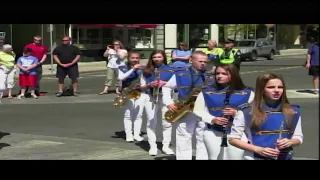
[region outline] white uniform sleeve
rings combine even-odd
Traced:
[[[132,72],[133,74],[134,69],[131,69],[125,73],[124,73],[120,70],[118,68],[119,74],[118,76],[119,80],[123,80],[127,78]]]
[[[255,92],[251,91],[250,96],[248,100],[248,103],[252,103],[254,99],[254,93]]]
[[[233,122],[231,129],[231,131],[229,135],[228,136],[229,139],[241,139],[243,135],[243,134],[246,130],[245,117],[243,111],[238,111],[235,116]],[[248,139],[250,138],[247,135]],[[251,138],[250,139],[251,141]]]
[[[162,95],[163,93],[162,97],[163,103],[166,107],[167,106],[174,103],[173,99],[172,98],[173,92],[177,85],[176,82],[176,77],[177,76],[173,75],[162,88]]]
[[[146,81],[144,77],[145,76],[141,76],[140,84],[141,86],[145,86],[146,85]]]
[[[301,124],[301,116],[300,116],[297,123],[295,130],[293,134],[292,139],[294,138],[299,139],[302,144],[303,140],[303,136]]]
[[[201,118],[202,120],[203,121],[207,123],[212,124],[213,117],[214,119],[215,117],[210,114],[205,102],[205,100],[202,92],[200,92],[197,97],[195,104],[194,109],[193,111],[195,115]]]

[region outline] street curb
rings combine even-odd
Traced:
[[[275,57],[279,57],[292,56],[306,55],[308,54],[305,53],[301,53],[297,54],[293,54],[281,55],[275,55]]]
[[[275,57],[285,57],[292,56],[307,55],[304,53],[298,53],[300,54],[295,54],[279,55],[275,55]],[[99,69],[101,70],[86,70],[79,72],[82,73],[90,73],[101,72],[105,70],[103,69]],[[55,77],[55,70],[53,74],[45,74],[41,76],[43,77],[48,77],[52,76],[50,77]]]

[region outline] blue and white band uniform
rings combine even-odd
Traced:
[[[195,133],[196,139],[196,160],[208,160],[208,156],[205,147],[203,143],[203,131],[205,127],[205,123],[201,122],[199,118],[192,113],[188,113],[179,120],[177,121],[176,138],[176,160],[192,160],[192,137]],[[195,70],[191,67],[189,68],[184,68],[175,71],[175,73],[162,89],[163,95],[163,103],[167,106],[171,104],[174,104],[173,95],[174,90],[177,89],[178,91],[178,99],[183,98],[188,95],[191,89],[198,86],[202,84],[205,78],[206,74]]]
[[[228,159],[230,160],[243,159],[244,151],[228,143],[228,147],[221,148],[222,137],[223,135],[222,126],[216,124],[212,124],[212,120],[216,117],[223,117],[222,110],[225,107],[224,102],[226,95],[227,88],[222,89],[218,90],[212,87],[209,87],[204,89],[198,96],[195,105],[194,109],[194,113],[201,118],[202,121],[206,123],[206,128],[204,132],[204,143],[207,149],[209,158],[211,160],[217,160]],[[249,88],[242,90],[234,90],[230,96],[229,103],[231,108],[236,108],[240,105],[245,103],[252,102],[254,98],[254,92]],[[228,130],[230,133],[230,128],[233,120],[232,118],[230,123],[229,121]],[[243,141],[247,141],[246,136],[241,136]]]
[[[143,99],[140,97],[139,99],[133,100],[129,100],[127,104],[125,105],[124,110],[124,128],[126,135],[126,141],[134,141],[132,140],[142,141],[143,139],[140,135],[142,123],[142,114],[143,112],[141,107],[143,107]],[[132,82],[133,81],[140,77],[140,75],[142,72],[141,70],[135,71],[134,70],[130,65],[124,65],[118,67],[119,74],[118,77],[121,82],[122,86],[122,89],[128,87]],[[133,123],[133,132],[132,129],[132,121]]]
[[[241,107],[241,110],[239,110],[234,119],[234,120],[229,137],[229,139],[240,139],[244,132],[247,136],[250,143],[257,146],[263,147],[276,148],[276,142],[279,137],[279,133],[282,132],[281,137],[289,139],[297,138],[302,144],[303,140],[303,135],[301,125],[301,120],[300,107],[295,105],[290,105],[295,112],[295,113],[291,122],[289,126],[287,123],[284,123],[283,129],[280,128],[283,121],[286,122],[286,119],[284,115],[280,110],[280,106],[273,108],[264,105],[264,110],[266,113],[266,119],[260,127],[258,131],[252,128],[251,125],[252,116],[250,112],[252,107],[248,106]],[[292,147],[281,150],[280,156],[277,158],[280,160],[291,160],[294,154]],[[263,159],[268,160],[272,159],[264,157],[252,152],[247,152],[246,158],[251,160],[255,159],[259,160]]]
[[[156,128],[159,115],[157,111],[161,111],[162,122],[163,132],[163,140],[162,142],[163,146],[162,151],[166,154],[175,154],[169,147],[171,142],[172,128],[172,124],[164,120],[164,113],[168,110],[166,106],[163,105],[162,100],[162,89],[160,87],[158,100],[157,104],[154,104],[155,97],[153,97],[153,88],[146,88],[142,93],[143,103],[147,118],[147,131],[148,141],[150,146],[149,155],[157,155],[156,132]],[[173,68],[166,65],[162,65],[157,69],[160,73],[160,80],[164,81],[168,81],[172,77],[173,73]],[[145,86],[155,80],[154,74],[148,77],[141,76],[141,86]]]

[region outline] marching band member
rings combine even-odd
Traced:
[[[126,141],[129,142],[133,142],[134,140],[138,141],[142,141],[144,138],[140,136],[142,123],[142,111],[140,110],[143,105],[143,98],[139,97],[141,98],[139,98],[135,100],[129,100],[127,104],[125,105],[124,120],[124,127],[126,135]],[[125,65],[119,66],[119,73],[118,77],[119,79],[122,83],[122,89],[128,87],[132,82],[138,78],[140,78],[142,65],[140,63],[139,65],[140,58],[140,54],[137,52],[130,52],[129,55],[129,60]],[[132,131],[132,120],[134,121],[133,126],[133,134]]]
[[[253,101],[254,94],[251,89],[245,86],[239,74],[236,66],[232,64],[227,65],[218,65],[215,71],[215,83],[210,87],[204,88],[197,98],[194,109],[194,113],[201,118],[203,122],[205,122],[207,127],[204,132],[204,143],[210,160],[240,159],[243,159],[244,151],[233,146],[225,144],[223,145],[228,147],[221,147],[223,138],[227,141],[226,136],[230,129],[233,118],[237,111],[236,109],[239,105]],[[246,141],[245,136],[243,141]]]
[[[169,81],[164,85],[162,89],[163,93],[163,103],[167,106],[170,111],[176,111],[177,107],[175,105],[172,96],[174,89],[178,89],[178,100],[182,99],[188,95],[192,89],[202,84],[205,80],[205,68],[204,68],[208,61],[208,56],[204,52],[200,51],[195,51],[191,57],[191,67],[185,68],[175,71],[175,73]],[[196,160],[207,160],[208,156],[205,147],[203,143],[203,131],[205,124],[196,116],[191,112],[190,112],[177,121],[178,125],[176,131],[176,160],[192,160],[192,138],[194,133],[196,137]]]
[[[296,105],[291,105],[288,100],[286,94],[286,88],[284,80],[276,74],[268,73],[258,77],[256,83],[255,96],[252,105],[248,104],[242,105],[241,110],[239,110],[235,117],[229,138],[231,144],[237,147],[250,152],[250,159],[273,160],[291,160],[293,156],[293,147],[301,144],[303,140],[303,137],[301,125],[301,120],[300,107]],[[247,136],[249,140],[249,144],[240,140],[244,132]]]
[[[153,156],[157,155],[156,132],[156,127],[158,119],[158,111],[161,110],[162,123],[163,131],[163,140],[162,142],[163,146],[162,150],[164,154],[171,155],[175,152],[169,147],[171,142],[172,126],[171,124],[163,119],[164,114],[168,109],[163,105],[161,95],[161,87],[173,76],[173,71],[171,67],[167,66],[166,55],[164,51],[160,50],[156,50],[152,52],[148,62],[144,70],[143,75],[141,78],[141,87],[143,91],[143,97],[145,97],[144,103],[144,107],[146,111],[147,119],[147,133],[148,141],[150,146],[149,155]],[[158,76],[155,69],[159,72]]]

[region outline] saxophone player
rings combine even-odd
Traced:
[[[210,160],[242,159],[244,156],[244,151],[236,147],[227,144],[227,136],[230,131],[230,126],[232,123],[233,118],[237,111],[237,107],[242,104],[249,103],[253,100],[254,94],[251,88],[246,87],[243,83],[236,66],[232,64],[226,65],[218,65],[215,70],[215,83],[211,86],[204,89],[199,94],[195,103],[194,113],[201,118],[202,121],[206,123],[206,128],[203,134],[204,142]],[[226,143],[224,146],[222,142],[223,137]],[[243,136],[243,141],[247,141],[245,136]]]
[[[164,114],[168,109],[163,105],[161,97],[161,87],[172,77],[173,73],[173,69],[167,65],[167,61],[165,52],[161,50],[156,50],[152,52],[148,62],[144,70],[143,75],[141,78],[141,82],[142,96],[144,99],[144,108],[146,113],[147,119],[147,134],[148,140],[150,147],[149,151],[149,155],[153,156],[157,155],[158,148],[156,142],[156,127],[159,115],[157,111],[161,111],[162,122],[163,132],[163,140],[162,142],[163,146],[162,150],[164,154],[171,155],[175,152],[169,147],[171,142],[172,127],[171,123],[164,120]]]
[[[199,51],[195,51],[191,56],[191,66],[186,68],[181,68],[180,70],[176,70],[175,73],[168,82],[164,85],[162,89],[163,95],[163,103],[167,106],[170,111],[177,111],[177,108],[174,103],[172,96],[174,89],[178,89],[178,99],[180,100],[189,95],[192,89],[202,84],[205,80],[206,75],[205,72],[205,66],[208,61],[208,56],[203,52]],[[197,142],[196,149],[196,160],[208,160],[207,152],[203,143],[203,132],[205,125],[203,122],[200,122],[198,117],[191,112],[189,112],[177,121],[176,138],[176,160],[192,160],[192,137],[195,132]]]
[[[143,98],[139,97],[141,98],[135,99],[130,99],[126,104],[124,110],[124,127],[126,135],[126,141],[129,142],[133,142],[134,140],[138,141],[142,141],[144,138],[140,136],[141,129],[142,123],[142,110],[140,110],[143,105]],[[137,52],[133,52],[133,51],[129,53],[128,62],[124,65],[118,67],[119,74],[118,77],[121,82],[122,80],[122,89],[128,87],[131,83],[139,78],[142,73],[141,68],[143,67],[140,63],[139,65],[140,58],[140,54]],[[132,130],[132,121],[134,122],[133,125],[133,133]]]
[[[240,109],[236,115],[232,127],[231,132],[229,136],[230,144],[249,152],[248,158],[259,160],[290,160],[294,157],[293,147],[300,145],[303,141],[303,135],[301,125],[301,119],[300,108],[299,106],[290,104],[286,95],[286,88],[284,80],[280,76],[270,73],[266,73],[257,78],[255,92],[255,96],[252,104],[244,104]],[[240,139],[244,131],[248,135],[249,143],[240,140]]]

